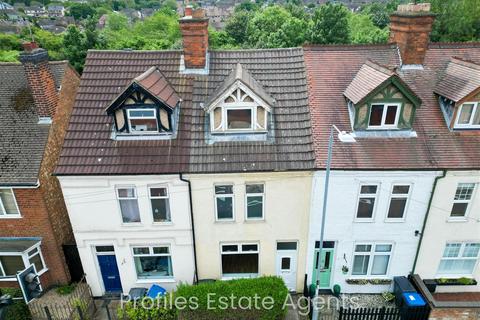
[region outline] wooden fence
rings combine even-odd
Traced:
[[[33,320],[92,320],[95,312],[95,306],[90,288],[86,282],[83,280],[77,284],[74,290],[67,299],[61,302],[55,302],[54,299],[42,299],[42,297],[33,301],[28,304],[29,309]]]
[[[373,320],[428,320],[430,312],[430,309],[427,305],[426,307],[409,309],[385,308],[386,307],[378,308],[356,308],[354,309],[350,308],[346,309],[341,307],[339,311],[339,320],[362,320],[366,319]]]

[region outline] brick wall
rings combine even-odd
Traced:
[[[436,320],[476,320],[480,319],[480,309],[470,308],[472,309],[464,308],[436,308],[431,311],[429,319]]]
[[[186,17],[180,19],[180,27],[183,39],[183,51],[185,64],[185,68],[202,69],[206,67],[206,56],[208,49],[208,20],[205,16],[203,9],[198,9],[194,11],[186,11]],[[188,14],[194,15],[193,17],[189,15]]]

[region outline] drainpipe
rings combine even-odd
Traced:
[[[186,179],[183,177],[183,173],[179,173],[179,179],[184,182],[188,184],[189,195],[190,213],[192,228],[193,251],[194,255],[194,268],[195,283],[198,283],[197,259],[196,248],[195,234],[194,219],[193,210],[192,191],[191,184],[190,180]]]
[[[437,176],[434,181],[432,189],[432,192],[429,200],[426,214],[424,220],[421,232],[420,233],[420,237],[415,257],[413,265],[411,274],[415,274],[415,270],[423,238],[426,226],[426,225],[429,215],[434,194],[435,194],[436,188],[438,181],[446,176],[446,170],[443,170],[443,172],[441,176]]]

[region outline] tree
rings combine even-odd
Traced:
[[[357,44],[368,43],[383,43],[387,42],[389,34],[388,28],[382,29],[378,27],[371,21],[369,16],[365,14],[350,14],[349,19],[349,29],[351,30],[350,37],[351,43]]]
[[[209,28],[209,47],[212,49],[231,49],[238,48],[238,44],[236,42],[226,31],[222,30],[218,31],[212,28]]]
[[[0,33],[0,50],[4,51],[11,50],[21,50],[22,48],[20,40],[18,36],[8,34]]]
[[[240,10],[242,11],[235,11],[233,15],[228,19],[225,26],[225,30],[228,35],[235,40],[236,44],[242,46],[246,42],[247,38],[247,26],[250,20],[253,15],[254,14],[248,11]]]
[[[74,25],[69,25],[65,33],[63,41],[64,49],[65,56],[73,67],[79,72],[82,72],[85,61],[87,51],[86,42],[86,38],[84,34]]]
[[[318,44],[344,44],[349,43],[349,36],[350,32],[348,22],[349,11],[344,5],[340,4],[327,3],[316,9],[313,15],[309,31],[309,39],[311,43]]]
[[[69,11],[69,15],[73,17],[77,20],[85,19],[89,17],[93,17],[96,12],[92,5],[80,3],[75,3],[70,6]]]
[[[372,2],[372,3],[365,5],[361,7],[360,13],[368,15],[371,20],[376,27],[384,29],[383,28],[387,27],[390,22],[390,15],[392,12],[388,10],[386,4],[377,2]]]
[[[256,48],[267,48],[292,47],[302,45],[305,40],[305,32],[307,25],[306,21],[293,17],[285,8],[278,6],[270,6],[255,13],[248,23],[247,30],[247,42],[249,46]]]

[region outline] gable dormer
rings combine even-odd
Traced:
[[[412,129],[416,109],[421,106],[421,100],[401,79],[395,72],[368,60],[363,65],[347,88],[344,92],[348,105],[351,123],[353,130],[358,131],[408,131]]]
[[[260,83],[254,79],[250,73],[238,62],[235,68],[218,88],[211,94],[209,100],[204,104],[204,109],[208,116],[207,119],[210,132],[212,135],[219,134],[240,135],[246,138],[250,135],[266,134],[269,129],[269,121],[271,120],[272,110],[275,101]]]
[[[120,138],[124,137],[151,138],[169,138],[173,137],[175,132],[181,99],[165,77],[158,68],[152,67],[142,74],[132,80],[132,81],[123,91],[106,109],[107,114],[113,117],[114,125],[114,138]]]
[[[462,60],[458,58],[452,58],[447,67],[443,76],[436,86],[434,92],[438,95],[439,103],[447,124],[451,130],[459,130],[480,129],[480,65],[470,61]]]

